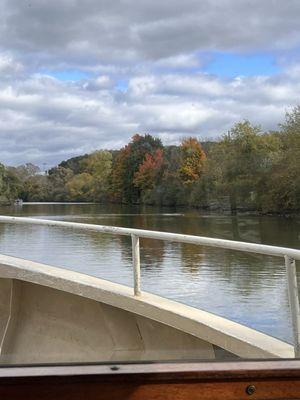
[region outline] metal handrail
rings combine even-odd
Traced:
[[[89,224],[50,220],[31,218],[7,216],[0,216],[0,221],[5,223],[39,225],[59,227],[80,230],[92,231],[109,234],[118,235],[131,236],[132,242],[132,254],[134,287],[134,296],[141,296],[140,257],[140,253],[139,238],[147,238],[174,242],[187,243],[231,250],[240,251],[284,258],[285,262],[287,282],[293,329],[295,356],[300,356],[300,311],[298,293],[298,287],[296,273],[296,264],[295,260],[300,260],[300,250],[282,247],[243,242],[199,236],[171,233],[138,229]]]

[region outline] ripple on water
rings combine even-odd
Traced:
[[[291,342],[291,327],[283,261],[274,258],[177,243],[170,243],[141,239],[142,285],[143,289],[226,317]],[[58,220],[74,221],[166,231],[241,240],[299,248],[299,221],[291,219],[287,220],[273,217],[242,217],[203,215],[195,211],[176,212],[167,210],[163,212],[153,208],[139,212],[138,208],[92,205],[52,205],[29,205],[18,211],[18,215]],[[94,232],[77,232],[69,229],[0,224],[0,253],[12,255],[58,266],[89,274],[123,284],[132,286],[131,247],[130,238],[99,234]],[[12,210],[6,210],[11,215]]]

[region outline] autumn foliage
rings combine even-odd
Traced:
[[[134,180],[134,184],[142,190],[153,189],[156,183],[163,164],[163,149],[157,149],[153,155],[146,152],[145,158],[143,162],[139,167],[138,171],[135,173]]]
[[[260,127],[252,125],[249,121],[238,122],[225,134],[218,141],[201,142],[195,137],[184,137],[179,146],[171,145],[163,145],[160,139],[149,134],[135,134],[129,142],[119,150],[100,150],[69,159],[52,168],[45,174],[41,174],[36,167],[31,164],[15,167],[6,167],[0,164],[0,203],[5,204],[18,197],[28,201],[84,201],[158,205],[204,207],[208,209],[222,209],[224,203],[227,210],[258,210],[264,212],[289,212],[300,211],[300,107],[295,107],[286,117],[285,121],[277,131],[262,132]]]
[[[150,176],[151,167],[149,164],[153,156],[156,161],[160,154],[157,150],[162,150],[163,146],[160,140],[148,134],[144,135],[135,134],[129,144],[122,148],[116,157],[112,174],[111,191],[111,195],[113,199],[117,199],[122,202],[133,203],[141,202],[140,201],[142,193],[141,192],[144,188],[142,182],[144,178],[142,176],[148,168],[147,174]],[[143,167],[142,166],[147,158],[148,167]],[[142,167],[142,172],[139,175],[140,168]]]
[[[204,164],[206,156],[202,148],[200,142],[196,138],[190,137],[191,138],[184,139],[181,144],[182,159],[182,163],[179,169],[179,173],[181,178],[183,182],[187,184],[192,183],[200,178],[203,172]]]

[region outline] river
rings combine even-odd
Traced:
[[[283,260],[259,255],[228,251],[199,246],[142,239],[141,244],[141,264],[142,289],[196,307],[221,315],[282,339],[291,342],[292,338],[291,326]],[[130,206],[86,204],[39,204],[25,204],[21,207],[1,207],[0,211],[1,215],[12,215],[137,228],[190,234],[289,247],[300,249],[300,218],[240,215],[236,216],[211,214],[193,210]],[[120,283],[132,286],[131,245],[130,238],[38,226],[24,226],[0,223],[0,253],[16,256],[78,271]]]

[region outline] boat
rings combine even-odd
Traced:
[[[88,224],[18,217],[0,216],[0,223],[39,225],[67,228],[74,230],[91,231],[115,235],[131,236],[132,242],[133,288],[69,270],[5,255],[0,255],[0,365],[29,364],[111,362],[129,362],[202,360],[241,359],[264,359],[277,358],[289,359],[299,355],[299,306],[295,265],[295,260],[300,260],[300,250],[197,236]],[[276,256],[285,260],[295,343],[290,344],[228,319],[141,290],[139,238],[145,238],[195,244]]]
[[[19,198],[15,200],[14,203],[15,206],[22,206],[23,204],[23,200]]]

